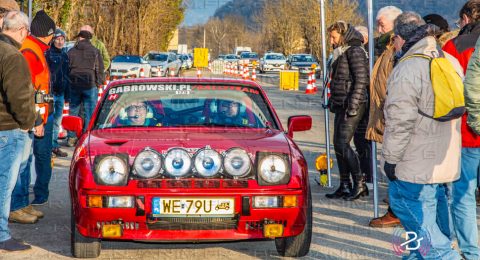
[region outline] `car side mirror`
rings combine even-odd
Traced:
[[[83,122],[82,118],[75,116],[64,116],[62,119],[62,127],[66,130],[75,132],[75,133],[78,139],[82,134],[83,126]]]
[[[304,115],[300,115],[298,116],[292,116],[288,118],[288,124],[287,122],[288,127],[288,131],[287,133],[289,137],[293,138],[293,132],[306,131],[311,129],[312,125],[312,117],[310,116]]]

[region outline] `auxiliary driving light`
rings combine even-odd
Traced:
[[[263,228],[264,230],[264,236],[268,238],[272,238],[281,237],[283,234],[283,230],[284,228],[282,224],[265,224]]]
[[[106,224],[102,226],[102,234],[103,238],[117,238],[122,236],[122,228],[120,224]]]

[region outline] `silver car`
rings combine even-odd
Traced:
[[[260,73],[264,73],[268,71],[280,71],[285,69],[286,67],[286,58],[283,54],[279,53],[266,53],[262,59],[260,59],[260,64],[259,69]]]
[[[175,53],[171,52],[161,52],[151,51],[144,56],[144,59],[152,66],[151,71],[151,77],[165,77],[169,76],[173,72],[177,76],[179,75],[182,65],[182,61],[178,59]]]
[[[128,77],[134,76],[132,77],[150,77],[151,65],[140,56],[134,55],[120,55],[113,58],[110,68],[110,77],[121,77],[123,76]]]

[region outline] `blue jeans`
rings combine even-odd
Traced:
[[[477,187],[477,177],[479,173],[480,163],[480,148],[462,148],[461,167],[461,173],[460,178],[452,184],[453,190],[452,194],[453,200],[451,206],[454,226],[459,246],[460,249],[467,259],[480,259],[480,253],[478,245],[478,235],[475,191]]]
[[[32,203],[43,203],[47,201],[49,196],[49,185],[52,173],[51,158],[52,160],[52,139],[53,135],[52,133],[54,121],[53,115],[50,115],[45,126],[45,132],[43,137],[34,139],[33,151],[35,158],[35,170],[37,175],[33,190],[35,195]]]
[[[52,148],[59,148],[58,139],[59,132],[62,119],[64,104],[64,95],[54,95],[54,103],[53,124],[53,128],[52,133],[53,131],[52,144]]]
[[[389,193],[390,205],[396,216],[400,219],[401,223],[406,231],[412,231],[418,234],[426,233],[430,240],[425,239],[421,242],[422,246],[420,249],[411,251],[407,259],[439,259],[452,260],[461,259],[460,255],[451,247],[452,243],[450,236],[448,216],[448,207],[444,207],[447,200],[445,186],[440,184],[416,184],[397,180],[389,183]],[[423,251],[424,255],[420,252],[426,248],[428,249]]]
[[[11,197],[14,188],[18,178],[20,166],[22,162],[25,143],[28,138],[28,134],[23,132],[19,129],[13,129],[15,130],[0,131],[0,156],[1,160],[0,167],[0,242],[6,241],[12,237],[8,228],[8,220],[10,211]]]
[[[95,87],[87,89],[72,89],[70,93],[70,115],[79,116],[80,106],[83,103],[84,113],[85,115],[83,119],[84,121],[83,132],[85,132],[90,122],[91,117],[94,111],[98,98],[98,89]],[[75,133],[69,131],[68,136],[70,138],[76,137]]]
[[[15,211],[23,208],[29,205],[29,186],[31,178],[31,164],[33,157],[33,147],[34,137],[33,132],[29,132],[26,139],[24,143],[23,151],[21,157],[21,163],[19,169],[19,173],[12,195],[10,211]]]

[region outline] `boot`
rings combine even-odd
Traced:
[[[352,186],[350,181],[341,181],[339,188],[334,192],[329,194],[326,194],[326,197],[330,199],[335,199],[342,198],[350,194]]]
[[[24,209],[20,209],[9,213],[9,220],[10,222],[14,222],[22,224],[33,224],[37,222],[38,221],[38,217],[31,215],[24,211]]]
[[[26,244],[21,241],[15,240],[17,239],[9,238],[11,239],[1,242],[0,243],[0,250],[11,251],[22,251],[31,249],[31,246]]]
[[[389,210],[384,216],[372,219],[369,223],[369,226],[372,227],[379,228],[383,228],[392,227],[401,226],[400,220]]]
[[[41,218],[45,217],[44,216],[43,212],[40,211],[35,209],[34,208],[32,205],[30,205],[28,206],[24,208],[23,207],[23,211],[31,215],[35,216],[40,219]]]
[[[354,185],[351,193],[343,198],[346,199],[344,200],[351,201],[356,200],[361,197],[370,195],[369,194],[368,187],[367,187],[363,177],[361,174],[357,174],[356,176],[354,173]]]
[[[53,148],[52,151],[52,158],[54,154],[55,156],[56,157],[66,157],[69,155],[64,151],[63,151],[59,148]]]

